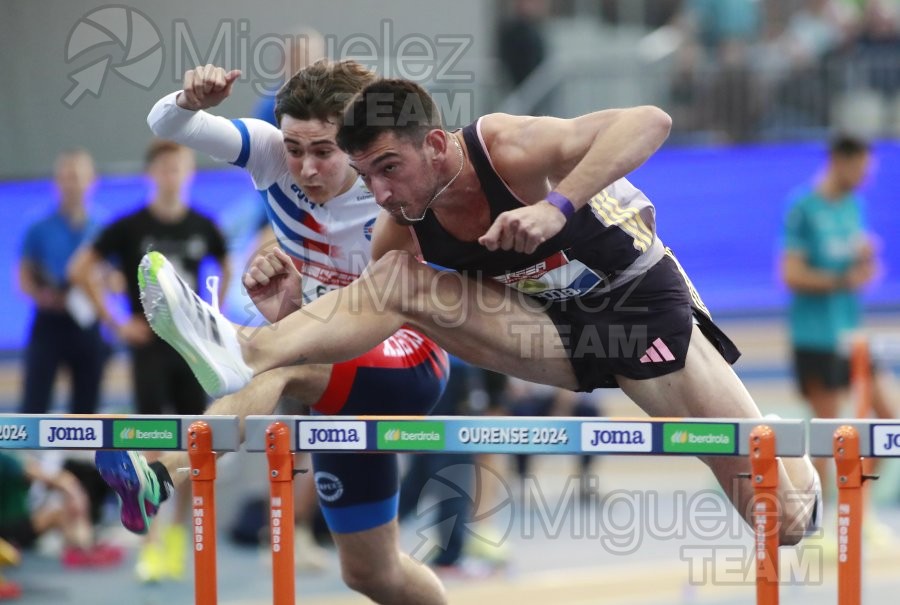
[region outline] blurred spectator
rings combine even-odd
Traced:
[[[476,498],[477,508],[472,513],[478,520],[472,526],[474,539],[467,540],[464,549],[466,555],[485,562],[498,568],[508,564],[510,557],[510,549],[501,530],[496,525],[494,516],[484,513],[500,505],[507,494],[498,489],[498,481],[476,481]],[[468,405],[470,414],[490,416],[505,416],[509,377],[503,374],[473,366],[470,370],[470,390]],[[475,463],[477,472],[489,472],[500,478],[505,474],[499,460],[507,458],[502,454],[477,454]]]
[[[590,418],[600,416],[596,395],[589,393],[579,393],[513,379],[507,390],[507,399],[508,413],[513,416],[548,417],[557,416]],[[583,499],[599,497],[598,482],[591,480],[592,474],[591,467],[595,456],[584,454],[578,457],[578,496]],[[515,456],[517,477],[523,482],[530,473],[530,463],[533,456],[520,454]]]
[[[681,30],[684,42],[676,57],[676,67],[672,83],[672,96],[676,104],[675,117],[685,116],[685,123],[677,128],[700,129],[708,131],[715,139],[730,142],[744,141],[752,138],[763,111],[763,96],[757,81],[758,74],[749,65],[749,50],[762,32],[763,20],[759,0],[688,0],[675,20],[676,27]]]
[[[860,290],[873,279],[876,269],[874,245],[867,229],[862,199],[856,192],[866,175],[870,162],[870,152],[867,143],[854,137],[840,135],[831,144],[825,171],[812,188],[805,188],[791,199],[784,230],[784,248],[781,265],[782,278],[792,293],[789,319],[796,380],[801,393],[817,418],[841,417],[841,400],[849,387],[850,373],[847,344],[849,339],[860,327],[862,316]],[[873,409],[880,419],[894,417],[882,387],[884,380],[877,380],[873,393]],[[816,464],[826,490],[834,484],[825,478],[828,467],[826,459],[817,459]]]
[[[845,46],[854,34],[855,21],[851,12],[837,0],[804,0],[800,8],[791,17],[787,25],[785,51],[794,68],[809,67]]]
[[[514,88],[523,83],[527,78],[546,58],[546,45],[541,25],[547,14],[549,7],[547,0],[513,0],[511,14],[500,21],[497,34],[498,54],[507,76]]]
[[[59,198],[56,208],[45,218],[31,225],[26,233],[21,253],[18,276],[20,289],[34,301],[35,311],[26,346],[23,396],[20,412],[40,414],[47,412],[52,402],[55,379],[61,364],[69,367],[71,387],[69,413],[88,414],[97,412],[103,370],[109,349],[101,336],[96,317],[80,290],[71,286],[66,275],[66,268],[71,256],[82,243],[94,235],[97,226],[88,214],[87,199],[95,180],[93,160],[87,151],[79,149],[64,152],[58,156],[54,169],[54,178]]]
[[[895,0],[869,0],[864,7],[862,18],[858,48],[854,58],[861,62],[865,78],[863,82],[857,83],[889,96],[900,93],[900,3]]]
[[[90,567],[116,565],[122,561],[123,553],[119,548],[97,543],[90,517],[90,505],[88,496],[75,476],[64,470],[53,473],[45,472],[38,460],[32,457],[21,458],[12,454],[0,452],[0,511],[0,538],[20,548],[31,548],[40,536],[50,531],[61,531],[64,541],[62,564],[71,567]],[[29,505],[29,491],[33,484],[39,484],[61,495],[62,502],[47,497],[37,506]]]
[[[475,492],[475,456],[471,454],[436,453],[431,455],[414,455],[409,457],[409,466],[401,484],[398,517],[401,522],[417,511],[421,499],[429,496],[427,489],[431,479],[450,483],[458,492],[453,496],[439,496],[434,522],[428,529],[439,534],[433,539],[438,552],[413,552],[414,556],[422,557],[440,573],[463,569],[462,564],[463,547],[467,536],[466,526],[472,514],[472,500],[468,497]],[[450,355],[451,365],[450,376],[444,393],[430,414],[439,416],[465,414],[470,391],[473,367]]]
[[[686,0],[673,23],[682,40],[673,58],[670,100],[676,135],[702,136],[706,140],[734,142],[812,133],[818,136],[835,121],[844,127],[862,123],[872,135],[883,133],[893,122],[900,126],[900,100],[896,101],[897,117],[890,115],[892,98],[900,89],[900,1],[886,0]]]
[[[507,563],[508,551],[499,532],[485,521],[479,522],[477,530],[473,528],[472,518],[477,515],[476,505],[489,510],[502,494],[487,493],[485,482],[478,479],[478,475],[485,466],[500,477],[494,462],[497,456],[482,454],[438,454],[411,456],[409,468],[401,484],[399,514],[401,520],[418,511],[420,500],[433,496],[438,498],[434,521],[429,530],[437,533],[427,545],[437,547],[438,553],[414,552],[416,557],[424,557],[441,577],[483,577],[492,573]],[[501,413],[503,393],[508,380],[506,376],[476,367],[450,355],[451,365],[450,378],[444,393],[431,415],[496,415]],[[449,495],[446,487],[449,483],[453,488],[453,496]]]
[[[688,18],[691,22],[700,44],[709,51],[726,58],[734,53],[729,47],[745,47],[757,39],[761,30],[762,20],[761,6],[759,0],[688,0],[685,6]]]
[[[831,110],[831,97],[835,83],[835,66],[854,38],[857,21],[855,12],[839,0],[795,0],[796,6],[788,6],[772,1],[768,2],[766,34],[755,49],[754,64],[759,70],[763,86],[767,87],[771,99],[767,127],[778,125],[783,132],[793,129],[823,129],[827,127]]]
[[[100,318],[130,350],[132,362],[133,390],[136,412],[140,414],[162,414],[169,410],[184,415],[200,415],[206,409],[207,397],[188,366],[177,352],[153,334],[143,315],[136,268],[147,250],[157,250],[163,253],[196,291],[198,285],[201,262],[210,257],[216,261],[222,277],[217,286],[209,288],[215,302],[227,289],[229,269],[224,238],[214,222],[190,207],[186,193],[194,174],[195,164],[193,151],[170,141],[156,140],[149,145],[145,160],[146,170],[153,186],[149,201],[139,209],[115,221],[102,230],[92,244],[83,247],[72,260],[69,271],[70,279],[84,288]],[[190,509],[190,491],[183,490],[178,493],[175,522],[162,531],[161,541],[153,532],[139,555],[136,573],[143,582],[183,577],[188,545],[187,521]],[[89,277],[104,263],[116,263],[126,276],[130,315],[123,321],[114,316],[107,304],[103,287]]]
[[[639,23],[651,28],[657,28],[665,25],[670,22],[680,8],[684,0],[654,0],[650,2],[643,2],[636,13],[640,19]],[[629,24],[627,17],[632,14],[627,9],[621,0],[600,0],[600,13],[604,22],[612,24]]]

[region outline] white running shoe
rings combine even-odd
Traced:
[[[214,306],[207,304],[180,278],[171,263],[159,252],[151,251],[142,258],[138,270],[141,300],[147,320],[155,333],[181,354],[206,392],[215,398],[238,390],[249,382],[253,374],[243,359],[234,326],[218,311],[217,293],[213,293]],[[218,279],[206,285],[216,287]]]
[[[811,467],[814,479],[810,490],[815,498],[811,512],[810,518],[804,533],[805,538],[816,534],[821,530],[823,517],[823,495],[820,477],[815,468],[807,457]]]
[[[813,481],[808,490],[812,495],[814,499],[810,513],[810,517],[803,532],[803,536],[807,537],[815,535],[819,533],[822,527],[823,515],[823,494],[820,476],[808,454],[803,457],[813,477]],[[783,417],[774,413],[764,414],[764,419],[774,419],[779,420]]]

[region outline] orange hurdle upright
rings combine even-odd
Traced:
[[[754,496],[752,506],[752,525],[754,533],[756,560],[757,605],[779,605],[779,559],[780,507],[777,495],[778,479],[778,464],[775,456],[776,446],[775,431],[770,426],[762,425],[754,428],[750,434],[751,481],[754,489]]]
[[[266,452],[268,460],[270,485],[270,540],[273,563],[273,605],[295,605],[294,534],[293,455],[291,451],[290,432],[289,427],[277,420],[266,429]]]
[[[872,358],[869,339],[862,335],[858,335],[853,341],[850,358],[850,382],[855,401],[855,414],[858,419],[870,418],[873,407],[874,383],[875,379],[872,368]],[[874,460],[863,460],[862,474],[872,474],[875,469]],[[867,491],[867,484],[863,483],[863,500],[865,501]]]
[[[838,605],[861,605],[861,575],[863,504],[863,462],[860,456],[859,434],[853,426],[844,425],[835,430],[833,444],[836,467],[838,494]]]
[[[189,426],[188,441],[188,451],[190,460],[192,487],[192,540],[194,555],[195,605],[217,605],[216,540],[215,497],[214,484],[216,477],[216,456],[212,449],[212,432],[210,427],[205,421],[195,421]]]

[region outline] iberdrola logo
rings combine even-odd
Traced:
[[[127,449],[177,449],[179,445],[180,421],[175,419],[161,419],[159,420],[114,420],[113,425],[113,447]]]
[[[736,443],[737,427],[736,423],[722,422],[666,422],[663,426],[663,452],[690,454],[721,454],[732,455],[736,453]]]
[[[437,421],[382,421],[377,423],[378,449],[399,450],[440,450],[444,448],[445,442],[445,428],[443,422]]]
[[[685,431],[677,431],[672,434],[671,438],[671,442],[674,443],[683,444],[688,442],[688,433]]]

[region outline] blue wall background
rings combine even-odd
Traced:
[[[684,148],[663,149],[630,178],[656,204],[659,235],[676,253],[714,315],[751,315],[781,313],[788,297],[776,274],[781,224],[789,194],[812,180],[825,162],[821,145],[793,145],[694,149]],[[0,350],[18,349],[24,344],[30,313],[28,302],[16,287],[16,264],[26,226],[49,212],[55,204],[51,181],[0,182],[0,282],[9,294],[0,298]],[[870,227],[881,238],[884,273],[866,295],[869,306],[900,308],[900,248],[892,240],[900,231],[900,213],[897,209],[900,168],[900,143],[881,143],[875,149],[876,167],[863,192],[867,200]],[[243,265],[248,240],[262,216],[262,205],[246,174],[237,168],[198,173],[191,196],[197,208],[217,218],[230,239],[235,265]],[[139,206],[147,189],[143,176],[118,176],[101,179],[93,196],[92,211],[106,222]],[[240,268],[236,268],[232,298],[238,297]]]
[[[811,184],[824,166],[825,152],[821,145],[792,145],[788,146],[761,146],[715,149],[664,149],[636,172],[631,180],[653,200],[657,210],[658,231],[664,243],[673,249],[714,315],[753,315],[779,313],[787,306],[787,291],[779,282],[777,270],[782,224],[789,196],[803,186]],[[900,307],[900,249],[892,239],[900,231],[900,190],[896,184],[900,173],[900,144],[892,142],[875,145],[872,175],[863,188],[870,228],[880,240],[883,274],[864,294],[869,307]]]

